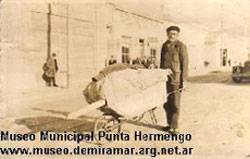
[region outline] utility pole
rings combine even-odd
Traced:
[[[67,37],[66,42],[67,40],[66,45],[66,52],[67,66],[67,86],[65,87],[69,88],[70,77],[69,72],[69,68],[70,70],[69,65],[69,5],[67,1],[66,6],[66,35],[67,33],[66,39]]]
[[[223,25],[224,21],[224,11],[223,13],[224,9],[224,4],[221,4],[221,33],[220,31],[221,38],[221,42],[220,46],[221,44],[220,53],[220,65],[222,66],[225,64],[223,62],[225,57],[223,56],[225,56],[224,53],[224,23]]]
[[[51,3],[49,3],[48,6],[48,12],[47,17],[48,27],[47,30],[48,28],[47,35],[47,57],[50,57],[51,55]]]

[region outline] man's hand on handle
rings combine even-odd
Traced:
[[[185,89],[185,92],[188,88],[188,81],[183,79],[182,84],[180,89],[182,90],[180,91],[184,91]]]
[[[183,80],[182,83],[182,91],[189,89],[188,88],[188,81],[187,80]]]

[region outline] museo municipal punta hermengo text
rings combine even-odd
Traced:
[[[96,133],[95,135],[93,131],[84,133],[72,132],[68,132],[66,131],[61,133],[57,133],[46,131],[39,131],[41,132],[35,134],[33,133],[14,133],[7,131],[1,131],[0,137],[0,141],[71,141],[79,143],[83,141],[105,140],[110,141],[128,141],[132,140],[137,141],[176,141],[180,143],[184,143],[186,141],[190,141],[192,138],[191,134],[179,134],[157,133],[145,133],[142,131],[135,131],[131,134],[122,132],[118,134],[114,133],[108,133],[104,131],[100,131]],[[97,137],[94,136],[97,135]]]

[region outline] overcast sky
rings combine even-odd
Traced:
[[[236,28],[240,26],[249,25],[250,17],[250,0],[187,0],[165,0],[164,9],[165,20],[170,20],[177,23],[193,23],[201,25],[205,28],[213,30],[220,28],[222,23],[224,28]]]
[[[188,26],[192,27],[196,27],[200,29],[203,29],[209,32],[213,31],[217,31],[223,29],[232,31],[236,35],[246,36],[250,37],[250,0],[107,0],[127,9],[166,21],[170,23]],[[84,2],[84,0],[69,0],[72,2]],[[103,0],[95,0],[98,2]]]
[[[250,0],[112,0],[118,4],[145,14],[163,19],[163,20],[178,24],[186,25],[195,26],[205,29],[208,31],[214,31],[219,30],[223,27],[225,29],[239,29],[241,33],[238,34],[249,34],[250,37]]]

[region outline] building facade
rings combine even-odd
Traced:
[[[6,78],[8,82],[6,85],[6,90],[8,94],[8,105],[20,105],[22,102],[18,100],[29,100],[29,96],[24,97],[24,93],[33,94],[38,91],[43,92],[45,101],[46,98],[52,98],[50,94],[58,95],[70,93],[76,88],[83,88],[91,79],[95,75],[106,66],[109,59],[112,55],[119,63],[132,63],[132,60],[138,57],[149,57],[159,64],[160,52],[161,46],[165,38],[163,22],[159,20],[130,10],[126,8],[118,7],[116,4],[107,2],[81,1],[45,1],[41,2],[33,1],[24,1],[10,0],[2,4],[2,21],[1,23],[2,39],[12,46],[4,50],[6,62]],[[52,53],[56,53],[59,67],[59,71],[56,76],[57,84],[62,88],[59,90],[46,88],[45,83],[42,78],[43,71],[42,67],[48,58]],[[12,94],[16,101],[12,102]],[[34,99],[39,99],[39,97],[34,97]]]
[[[205,43],[204,66],[215,70],[219,70],[225,68],[229,68],[236,65],[243,64],[247,59],[248,61],[249,47],[249,38],[242,36],[234,36],[229,32],[214,32],[208,34],[205,39]]]

